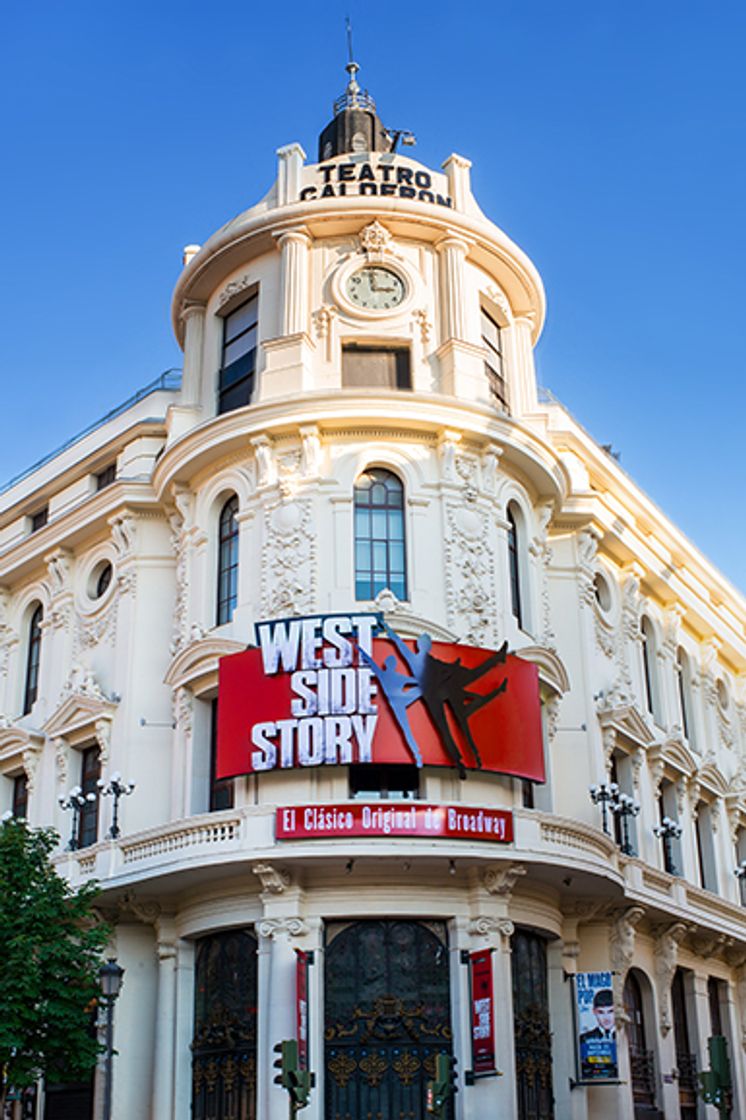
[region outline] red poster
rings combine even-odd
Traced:
[[[487,949],[470,953],[472,1008],[472,1047],[473,1069],[475,1074],[492,1073],[496,1071],[493,988],[491,950]]]
[[[281,620],[257,625],[258,647],[220,659],[216,770],[220,779],[253,772],[309,766],[361,763],[417,764],[506,773],[541,782],[545,780],[537,667],[505,652],[431,641],[427,635],[406,642],[387,627],[387,637],[373,637],[378,622],[370,615]]]
[[[385,836],[463,839],[507,843],[513,841],[513,820],[511,811],[473,807],[466,805],[439,805],[408,803],[368,804],[347,802],[336,804],[321,804],[289,806],[276,810],[276,840],[285,840]]]
[[[299,1069],[308,1070],[308,953],[302,950],[296,949],[296,1034],[298,1046],[298,1055]]]

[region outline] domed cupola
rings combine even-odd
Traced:
[[[357,152],[389,152],[392,148],[392,139],[377,114],[375,102],[367,91],[361,89],[356,79],[359,65],[351,59],[345,68],[350,76],[346,90],[334,103],[334,116],[321,133],[319,139],[319,163],[343,154]]]

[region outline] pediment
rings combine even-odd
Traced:
[[[626,704],[622,704],[599,709],[597,714],[602,731],[613,730],[617,735],[626,740],[636,747],[648,747],[654,742],[655,738],[646,720],[634,705]]]
[[[240,652],[247,648],[245,643],[229,639],[208,636],[194,640],[176,654],[169,666],[163,682],[175,688],[182,687],[193,687],[202,683],[204,679],[217,673],[218,662],[221,657]]]
[[[4,762],[28,750],[39,750],[43,744],[43,736],[36,732],[32,732],[18,726],[10,726],[0,728],[0,762]]]
[[[529,646],[511,651],[515,655],[536,665],[538,669],[540,683],[545,685],[560,697],[569,690],[570,686],[569,676],[563,662],[555,652],[543,646]]]
[[[698,770],[698,762],[682,741],[677,739],[668,739],[661,748],[661,757],[665,763],[682,773],[690,777]]]
[[[725,797],[729,792],[729,785],[721,771],[715,764],[710,762],[701,767],[696,776],[701,785],[716,795]]]
[[[43,729],[50,738],[66,738],[82,730],[93,728],[101,719],[112,720],[117,704],[95,696],[74,692],[67,696],[45,723]]]

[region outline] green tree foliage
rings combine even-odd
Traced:
[[[11,818],[0,823],[0,1116],[9,1086],[19,1090],[34,1083],[41,1075],[51,1082],[84,1079],[95,1064],[100,1047],[90,1025],[99,992],[98,971],[110,929],[96,920],[91,907],[98,891],[94,883],[75,891],[57,874],[49,858],[59,839],[52,829],[30,829],[23,820]]]

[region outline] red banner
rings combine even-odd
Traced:
[[[368,804],[348,802],[337,804],[296,805],[276,810],[276,840],[282,840],[385,836],[465,839],[509,843],[513,841],[513,820],[511,811],[480,808],[463,805],[395,804]]]
[[[296,949],[296,1035],[298,1047],[298,1063],[301,1070],[308,1070],[308,978],[309,954],[302,950]]]
[[[259,623],[257,629],[260,646],[220,659],[216,775],[219,780],[247,773],[306,766],[372,763],[429,765],[507,773],[543,783],[545,779],[537,667],[519,657],[469,646],[432,642],[426,634],[415,642],[403,640],[387,628],[388,638],[373,638],[376,620],[364,615]]]
[[[474,1074],[496,1073],[493,984],[491,950],[487,949],[470,953],[472,1008],[472,1066]]]

